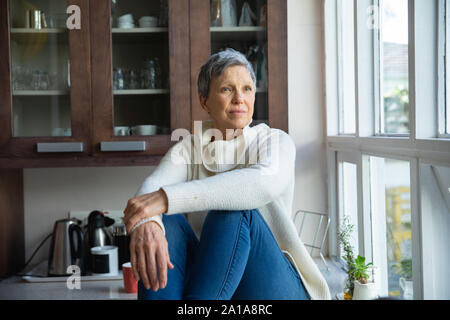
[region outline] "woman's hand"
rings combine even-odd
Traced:
[[[152,221],[141,225],[131,234],[130,249],[130,254],[132,269],[134,276],[137,281],[142,280],[143,284],[147,290],[151,288],[156,292],[159,288],[164,289],[167,283],[167,268],[173,269],[174,267],[170,260],[167,241],[161,228],[157,223]]]
[[[168,201],[167,197],[165,193],[161,188],[158,191],[138,196],[139,197],[132,198],[128,201],[127,206],[124,211],[124,222],[126,226],[127,232],[129,234],[134,225],[142,219],[151,217],[167,212],[168,205]]]

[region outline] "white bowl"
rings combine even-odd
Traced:
[[[158,23],[156,22],[147,22],[139,21],[139,26],[142,28],[146,28],[157,27],[158,25]]]
[[[140,125],[135,127],[135,134],[138,135],[155,135],[157,132],[157,126],[155,125]]]
[[[133,16],[132,14],[127,14],[120,16],[118,19],[119,22],[132,22],[134,21]]]
[[[157,17],[149,16],[144,16],[140,18],[139,21],[158,21],[158,18]]]
[[[119,24],[118,27],[121,28],[135,28],[135,26],[136,25],[132,24],[126,23],[128,24]]]

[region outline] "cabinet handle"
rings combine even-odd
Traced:
[[[52,153],[73,152],[83,152],[83,142],[63,142],[59,143],[55,142],[56,143],[37,143],[37,152],[40,153]]]
[[[132,151],[145,151],[146,149],[146,142],[144,141],[111,141],[109,142],[101,142],[100,144],[100,148],[102,152],[111,152]]]

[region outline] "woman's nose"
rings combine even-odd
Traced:
[[[238,104],[243,103],[243,95],[241,91],[237,90],[236,90],[233,97],[233,103]]]

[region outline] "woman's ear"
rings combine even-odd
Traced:
[[[199,95],[199,100],[201,105],[203,109],[209,113],[209,110],[206,104],[207,98],[200,94]]]

